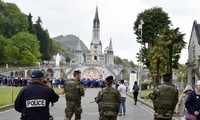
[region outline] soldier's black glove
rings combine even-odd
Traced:
[[[54,103],[51,103],[51,107],[55,106],[54,105]]]
[[[148,96],[151,100],[155,100],[155,95],[152,94],[154,93],[150,93]]]
[[[94,98],[96,103],[98,103],[98,98],[96,97]]]

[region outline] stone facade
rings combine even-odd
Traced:
[[[187,67],[187,76],[188,84],[192,86],[194,86],[196,82],[196,81],[200,79],[200,73],[199,75],[200,71],[200,24],[198,24],[196,20],[193,23],[192,31],[191,34],[189,43],[188,48],[188,62],[186,63]]]
[[[90,46],[90,50],[88,54],[86,56],[84,61],[83,58],[83,52],[80,45],[80,42],[78,42],[76,51],[75,52],[75,59],[76,63],[84,63],[82,62],[91,63],[98,63],[103,64],[114,65],[114,53],[112,44],[112,40],[110,38],[110,42],[109,45],[106,50],[102,54],[102,44],[100,38],[100,22],[98,14],[98,8],[96,8],[95,19],[94,17],[93,24],[93,29],[92,40]]]

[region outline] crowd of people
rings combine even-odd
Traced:
[[[27,78],[23,78],[19,77],[18,78],[10,77],[4,77],[6,78],[1,78],[0,81],[0,86],[17,86],[15,87],[20,86],[27,86],[30,82],[31,79]]]
[[[54,86],[68,84],[65,86],[63,86],[66,99],[65,120],[70,120],[74,113],[77,120],[81,119],[82,108],[81,105],[81,98],[85,96],[85,87],[100,87],[104,88],[100,91],[95,99],[98,105],[99,113],[99,120],[117,120],[117,115],[121,116],[126,114],[126,101],[127,85],[124,80],[117,81],[113,79],[113,76],[107,76],[106,80],[86,79],[81,79],[81,71],[74,71],[74,78],[69,80],[67,84],[65,79],[56,79],[52,80],[45,77],[41,71],[34,71],[31,77],[32,81],[25,79],[18,78],[18,79],[7,78],[1,79],[1,85],[15,85],[24,86],[29,85],[20,91],[24,91],[25,89],[30,90],[25,93],[20,92],[15,102],[15,109],[22,113],[22,118],[30,117],[36,114],[41,117],[51,117],[48,110],[49,102],[53,103],[59,100],[59,96],[50,88]],[[200,80],[198,80],[194,89],[190,86],[188,84],[180,97],[178,102],[178,91],[174,85],[170,83],[170,74],[163,74],[163,84],[158,86],[154,89],[153,93],[149,95],[153,102],[155,112],[154,115],[154,120],[161,120],[165,119],[167,120],[171,120],[173,115],[176,104],[177,104],[177,109],[175,110],[182,118],[182,120],[200,120]],[[135,104],[137,104],[137,98],[139,87],[136,81],[132,87]],[[48,111],[45,112],[46,116],[40,116],[40,113],[31,108],[33,107],[40,108]],[[28,94],[33,90],[37,90],[35,89],[38,88],[38,92],[34,92],[37,98],[32,99],[26,98],[27,96],[31,98],[32,94]],[[23,100],[21,99],[27,99],[27,101],[23,103],[27,107],[22,108],[21,103]],[[48,93],[51,92],[52,96],[54,96],[51,100]],[[45,83],[50,83],[51,87],[47,87]],[[47,98],[43,98],[44,94]],[[28,85],[30,81],[32,84]],[[41,89],[43,92],[39,92]],[[41,104],[47,102],[47,104]],[[31,114],[28,113],[31,111]]]

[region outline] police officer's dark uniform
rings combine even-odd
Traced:
[[[58,94],[55,93],[54,90],[46,85],[43,84],[46,78],[44,78],[44,74],[40,71],[38,70],[34,70],[36,71],[33,71],[31,76],[32,78],[32,83],[28,86],[22,89],[19,93],[15,101],[15,110],[21,113],[22,113],[21,118],[21,120],[49,120],[50,113],[49,112],[49,106],[50,102],[53,103],[57,102],[59,98]]]

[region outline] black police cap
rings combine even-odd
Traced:
[[[31,78],[39,78],[44,77],[44,73],[42,71],[38,70],[34,70],[33,72],[32,70]]]
[[[106,79],[106,81],[113,80],[113,76],[108,76]]]

